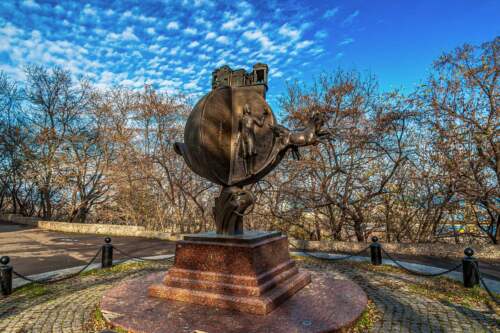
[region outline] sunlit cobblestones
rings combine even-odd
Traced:
[[[338,264],[321,265],[313,263],[300,263],[301,266],[328,274],[335,278],[344,279],[352,279],[362,286],[376,306],[382,317],[375,324],[371,332],[500,332],[499,316],[490,309],[466,307],[431,299],[411,291],[406,285],[426,278],[415,277],[400,273],[376,272],[362,271],[348,265]],[[95,310],[104,292],[112,286],[125,278],[137,277],[156,271],[166,269],[166,265],[153,264],[149,266],[109,274],[88,275],[46,287],[21,293],[17,292],[11,296],[0,300],[0,333],[72,333],[93,332],[92,321]]]

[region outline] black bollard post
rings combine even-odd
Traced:
[[[113,246],[111,243],[111,238],[107,237],[105,239],[105,243],[102,247],[102,255],[101,268],[108,268],[112,267],[113,263]]]
[[[374,236],[373,238],[372,236],[372,244],[370,244],[371,259],[371,263],[374,265],[381,265],[382,263],[382,259],[381,246],[378,242],[378,237]]]
[[[473,257],[474,252],[472,248],[466,248],[464,251],[465,256],[462,261],[463,269],[463,283],[466,288],[471,288],[479,284],[479,278],[478,263],[477,259]]]
[[[12,266],[8,265],[11,259],[7,256],[2,256],[0,259],[0,286],[2,295],[7,296],[11,294],[12,292],[12,273],[13,269]]]

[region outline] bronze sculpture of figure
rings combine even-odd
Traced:
[[[277,123],[275,116],[265,100],[267,88],[267,65],[255,64],[253,73],[245,73],[244,70],[232,71],[228,66],[224,66],[214,72],[212,85],[213,89],[195,105],[186,123],[184,134],[184,143],[176,142],[174,146],[175,151],[182,156],[189,167],[199,175],[223,187],[213,209],[217,234],[235,235],[243,233],[243,215],[248,214],[247,209],[254,204],[254,197],[245,187],[258,181],[274,169],[281,161],[290,148],[295,158],[300,158],[298,148],[319,143],[328,133],[322,129],[325,119],[317,111],[306,123],[304,129],[290,130]]]
[[[256,137],[255,132],[255,126],[262,127],[264,123],[265,112],[261,117],[256,117],[252,115],[249,105],[245,104],[243,108],[243,115],[240,121],[240,127],[239,131],[240,135],[240,144],[241,156],[245,161],[244,166],[246,175],[250,175],[252,172],[254,163],[253,162],[257,153],[255,146]]]

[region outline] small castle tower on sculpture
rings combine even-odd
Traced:
[[[268,66],[262,63],[258,63],[253,66],[253,70],[250,72],[246,72],[245,69],[240,69],[232,70],[229,66],[225,65],[213,71],[212,76],[212,90],[217,88],[226,86],[233,87],[255,86],[259,85],[263,85],[265,88],[263,93],[264,97],[267,90],[268,76]]]

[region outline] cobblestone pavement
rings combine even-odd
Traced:
[[[340,279],[352,279],[361,285],[375,305],[381,318],[375,322],[371,332],[500,332],[500,318],[498,313],[486,306],[465,306],[450,302],[435,300],[415,291],[411,286],[429,282],[429,278],[413,277],[394,269],[374,272],[360,268],[362,264],[336,263],[330,264],[306,261],[298,263],[302,267],[327,274]],[[95,332],[96,328],[93,324],[99,302],[104,291],[125,278],[131,278],[167,269],[169,264],[148,263],[139,265],[131,265],[126,269],[115,268],[113,273],[100,271],[70,280],[45,287],[25,288],[16,292],[8,298],[0,299],[0,332],[5,333],[68,333]]]

